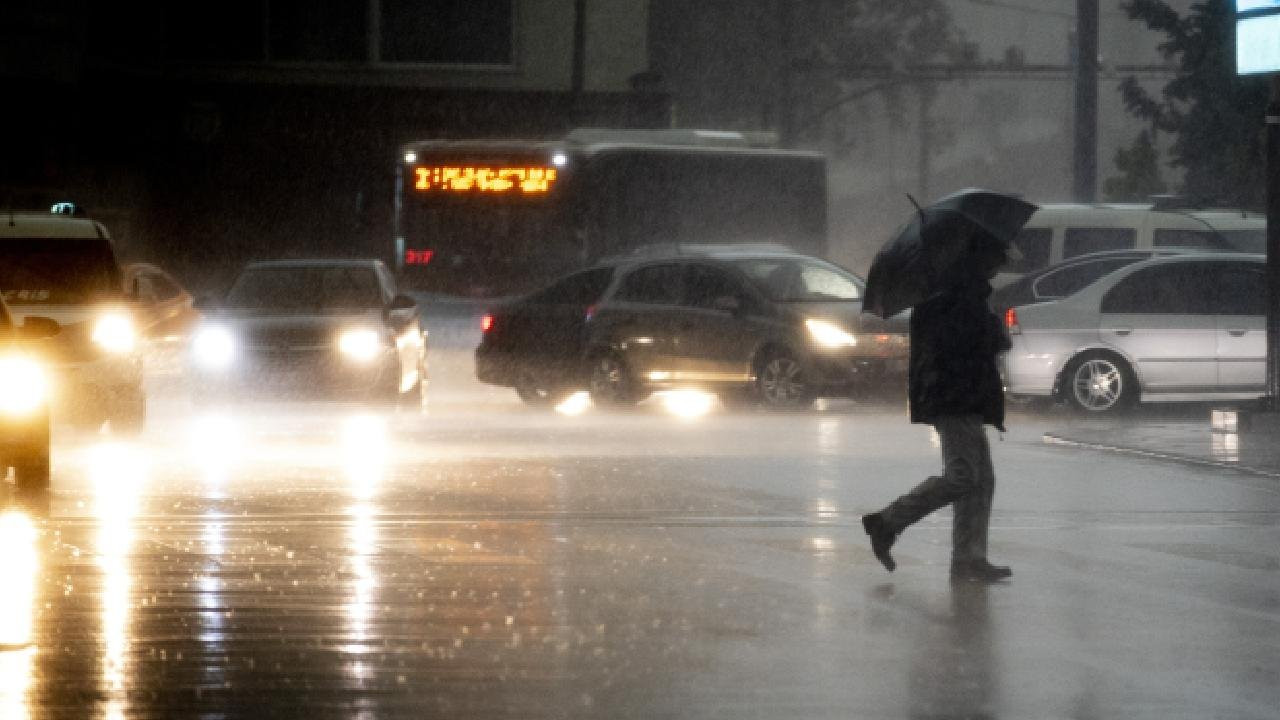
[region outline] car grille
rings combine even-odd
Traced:
[[[332,329],[323,327],[293,327],[291,328],[255,328],[247,332],[243,340],[245,345],[265,353],[298,351],[327,349],[333,345]]]

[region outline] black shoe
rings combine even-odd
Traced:
[[[972,561],[953,561],[951,567],[951,580],[987,583],[992,583],[1007,579],[1012,575],[1011,567],[992,565],[986,559]]]
[[[896,569],[896,564],[889,551],[896,539],[896,534],[888,530],[882,517],[878,512],[862,516],[862,522],[865,532],[870,537],[873,553],[886,569],[891,572]]]

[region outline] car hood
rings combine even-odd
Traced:
[[[888,319],[883,319],[875,315],[863,312],[863,307],[860,301],[848,302],[799,302],[786,304],[787,311],[794,317],[800,320],[811,318],[830,320],[853,332],[870,333],[908,333],[909,311],[905,311]]]
[[[107,313],[121,313],[133,314],[135,309],[122,303],[118,304],[106,304],[98,305],[66,305],[52,304],[48,305],[30,304],[9,305],[9,310],[15,326],[20,326],[27,317],[42,317],[52,319],[64,327],[89,322]]]
[[[324,344],[332,341],[334,335],[342,330],[355,327],[385,327],[379,310],[338,314],[308,315],[276,315],[244,314],[236,312],[222,312],[208,317],[205,324],[225,327],[251,344]]]

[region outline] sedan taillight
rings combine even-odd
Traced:
[[[485,314],[481,320],[481,326],[482,332],[487,333],[494,327],[494,318],[492,314]]]
[[[1010,335],[1017,334],[1021,332],[1016,309],[1011,307],[1006,310],[1004,314],[1004,322],[1007,330]]]

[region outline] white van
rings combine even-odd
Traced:
[[[132,309],[123,288],[121,272],[109,233],[102,223],[74,213],[74,209],[61,203],[48,212],[0,210],[0,290],[16,323],[30,316],[51,318],[61,325],[61,333],[43,342],[53,371],[53,417],[93,426],[109,421],[114,430],[137,431],[145,419],[142,360]]]
[[[1028,272],[1081,255],[1102,251],[1132,249],[1185,248],[1253,253],[1266,253],[1266,215],[1239,210],[1201,210],[1149,204],[1123,205],[1045,204],[1035,212],[1014,241],[1021,257],[1005,267],[993,283],[996,287],[1005,284]]]

